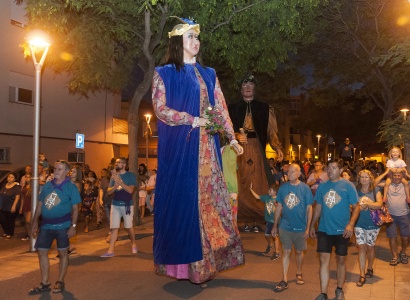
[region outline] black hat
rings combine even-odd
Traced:
[[[257,81],[253,74],[249,73],[240,81],[240,84],[247,83],[247,82],[251,82],[255,84],[257,84]]]

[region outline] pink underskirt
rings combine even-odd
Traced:
[[[181,279],[189,279],[189,265],[187,264],[180,264],[176,265],[166,265],[166,275],[174,278]]]

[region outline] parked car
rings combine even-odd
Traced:
[[[7,178],[10,173],[14,173],[16,176],[16,181],[20,183],[21,177],[25,175],[25,169],[23,166],[22,168],[18,168],[13,170],[14,171],[6,170],[0,170],[0,188],[2,188],[7,182]]]

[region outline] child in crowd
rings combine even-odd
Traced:
[[[81,209],[84,215],[85,219],[85,227],[84,232],[87,233],[89,232],[89,222],[93,214],[92,212],[93,210],[94,203],[96,202],[98,195],[98,190],[97,190],[93,188],[93,184],[89,181],[85,181],[84,184],[83,190],[81,193],[82,204],[82,208]]]
[[[268,245],[264,253],[264,254],[268,254],[274,251],[270,259],[275,260],[280,257],[279,250],[279,237],[272,237],[271,233],[274,223],[274,214],[277,203],[276,200],[276,196],[279,188],[279,184],[272,184],[269,189],[267,195],[259,195],[254,192],[252,188],[252,182],[249,189],[255,198],[260,200],[265,203],[264,213],[266,222],[265,237],[267,241]]]
[[[410,177],[406,169],[406,164],[402,159],[402,153],[400,149],[400,148],[394,146],[390,150],[388,154],[389,159],[386,164],[386,172],[389,172],[388,178],[386,180],[384,189],[384,193],[383,202],[387,202],[387,194],[389,187],[391,183],[391,174],[390,169],[394,168],[401,169],[403,176],[402,182],[405,188],[406,196],[408,202],[410,197],[409,189],[409,185],[407,180],[405,180],[405,177]]]

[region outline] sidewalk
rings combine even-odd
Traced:
[[[371,278],[367,278],[366,283],[363,287],[357,287],[356,283],[359,278],[359,264],[357,259],[353,269],[350,273],[350,280],[347,279],[344,287],[345,293],[345,298],[349,300],[363,300],[361,299],[384,300],[390,299],[399,300],[410,299],[410,264],[399,264],[396,266],[390,266],[389,263],[392,256],[389,249],[389,241],[386,237],[385,226],[383,226],[376,242],[376,257],[374,265],[374,276]],[[353,252],[348,254],[353,255],[357,257],[358,251]],[[399,241],[399,252],[401,248],[401,244]],[[409,248],[407,252],[409,254]]]
[[[37,252],[29,252],[29,241],[20,241],[19,232],[25,228],[16,228],[16,233],[14,239],[15,246],[9,247],[5,251],[3,245],[14,241],[0,239],[0,264],[1,268],[0,277],[0,281],[16,278],[33,271],[39,270],[39,264]],[[108,244],[106,238],[109,230],[106,226],[100,229],[93,229],[92,224],[90,227],[90,232],[87,234],[83,232],[83,222],[79,222],[76,236],[71,241],[75,248],[75,253],[70,255],[70,260],[80,256],[89,255],[100,250],[108,249]],[[138,240],[148,236],[152,236],[153,230],[153,216],[144,217],[144,221],[142,225],[134,227],[137,243],[138,246]],[[120,245],[125,243],[129,243],[129,238],[126,230],[120,228],[117,244]],[[49,254],[50,260],[50,266],[58,264],[59,260],[56,256],[58,253],[54,244]]]
[[[113,284],[110,278],[122,278],[115,282],[115,286],[125,285],[120,289],[123,300],[134,297],[137,289],[140,296],[155,299],[223,299],[246,300],[251,299],[300,300],[313,300],[319,293],[319,260],[316,251],[316,240],[309,240],[303,271],[306,283],[302,286],[295,285],[295,268],[294,255],[292,255],[289,272],[290,288],[282,293],[274,293],[273,288],[281,279],[281,259],[273,261],[259,252],[267,246],[263,233],[241,233],[245,251],[246,262],[244,266],[219,274],[210,284],[210,288],[203,290],[188,282],[175,280],[165,277],[154,275],[152,253],[153,217],[145,217],[143,225],[134,227],[138,245],[140,250],[138,255],[130,254],[130,245],[126,231],[121,229],[116,247],[116,258],[107,260],[98,257],[109,248],[105,240],[108,231],[107,227],[97,230],[92,227],[88,234],[83,233],[83,228],[80,224],[75,242],[76,254],[70,256],[70,270],[67,276],[69,291],[62,295],[51,295],[50,299],[61,299],[72,295],[72,299],[90,299],[97,296],[101,299],[112,299],[118,291],[114,290],[113,295],[109,294],[112,290],[105,289]],[[346,300],[401,300],[410,299],[410,265],[400,264],[394,267],[388,265],[391,257],[384,227],[379,235],[376,247],[376,259],[374,267],[374,277],[368,280],[362,288],[355,286],[360,274],[357,260],[358,250],[354,245],[350,247],[346,266],[347,276],[344,290]],[[0,238],[0,298],[11,293],[18,299],[24,299],[28,288],[37,283],[39,270],[37,254],[28,252],[28,243],[15,238],[13,247],[9,246],[5,251],[3,245],[12,245],[7,241]],[[329,290],[329,299],[333,299],[336,285],[335,258],[332,254]],[[54,277],[58,273],[56,269],[58,263],[57,252],[54,247],[49,253],[51,273]],[[94,280],[93,289],[84,284],[88,270],[92,270]],[[22,290],[16,291],[12,286],[20,286]],[[29,299],[43,299],[39,296]]]

